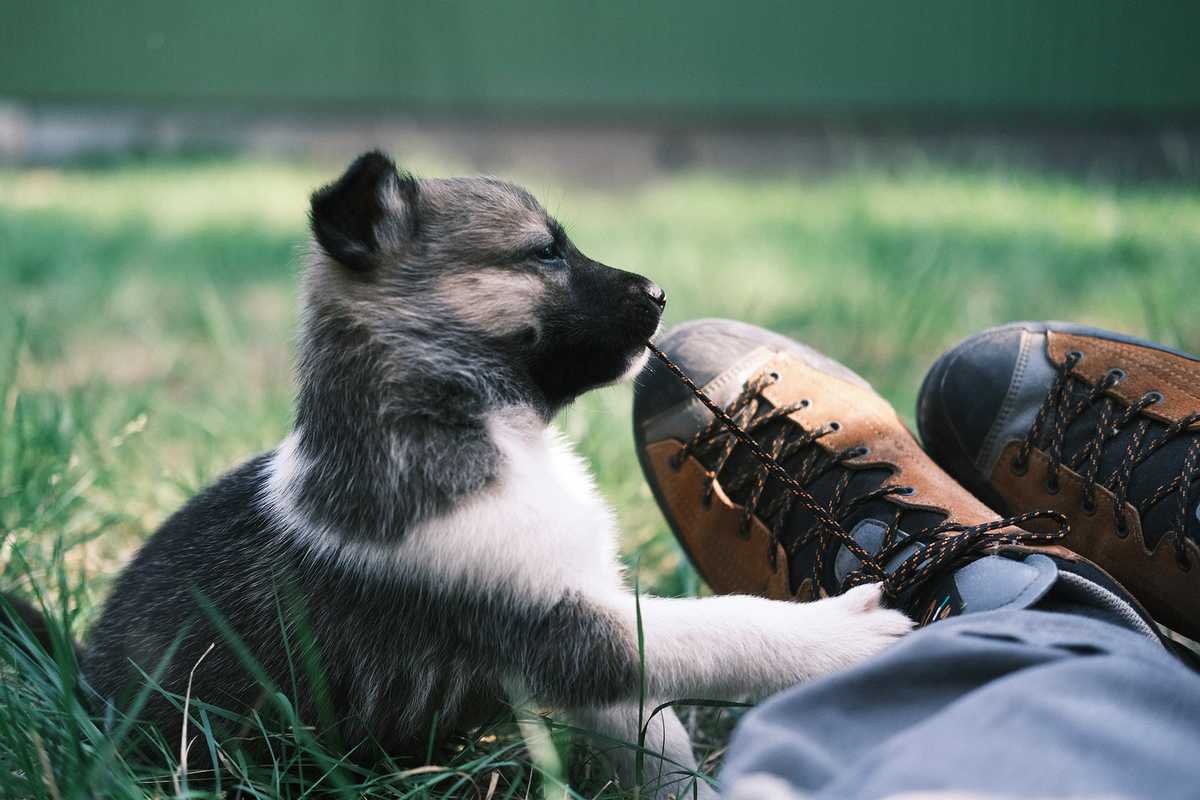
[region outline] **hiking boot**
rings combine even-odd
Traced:
[[[637,451],[648,482],[676,537],[704,580],[718,593],[751,593],[782,600],[806,601],[841,593],[858,584],[881,581],[889,600],[922,624],[969,611],[1029,607],[1057,586],[1081,602],[1098,602],[1141,631],[1150,632],[1150,625],[1113,580],[1066,549],[1047,545],[1056,535],[1030,533],[1016,526],[1028,519],[1057,520],[1051,511],[1005,521],[948,476],[923,451],[892,408],[865,380],[835,361],[783,336],[744,323],[705,319],[676,327],[657,343],[672,365],[653,359],[635,383],[634,426]],[[692,382],[744,433],[732,434],[686,383]]]
[[[1164,346],[1109,331],[1056,322],[1019,322],[974,335],[939,358],[926,377],[918,403],[919,428],[927,451],[944,469],[1001,513],[1016,513],[1035,508],[1057,509],[1070,520],[1070,533],[1062,543],[1112,574],[1163,624],[1191,638],[1200,640],[1200,377],[1200,358]]]

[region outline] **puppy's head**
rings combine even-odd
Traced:
[[[313,193],[311,207],[311,229],[320,254],[309,275],[309,302],[334,302],[370,327],[379,341],[406,342],[444,350],[441,361],[455,360],[463,370],[503,366],[507,379],[521,385],[531,398],[552,412],[583,392],[631,374],[645,359],[644,343],[657,328],[665,299],[661,289],[644,277],[606,266],[587,257],[572,243],[561,226],[523,188],[492,178],[417,179],[398,171],[388,157],[375,151],[359,157],[341,178]]]

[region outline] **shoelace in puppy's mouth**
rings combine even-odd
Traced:
[[[1177,562],[1185,572],[1192,568],[1185,546],[1188,517],[1192,508],[1193,483],[1200,479],[1200,413],[1193,413],[1171,423],[1160,423],[1157,436],[1150,437],[1154,422],[1142,412],[1164,401],[1161,392],[1149,392],[1127,406],[1108,392],[1127,378],[1123,370],[1111,369],[1094,386],[1071,372],[1084,356],[1073,350],[1058,368],[1058,373],[1010,467],[1018,476],[1027,471],[1033,448],[1043,449],[1048,458],[1046,491],[1054,495],[1059,489],[1059,473],[1062,466],[1083,475],[1083,512],[1093,515],[1097,508],[1097,485],[1104,485],[1111,493],[1117,536],[1124,538],[1128,533],[1126,510],[1134,471],[1167,444],[1183,436],[1192,435],[1178,474],[1160,485],[1134,506],[1142,518],[1159,503],[1174,495],[1177,501],[1173,526],[1166,534],[1174,544]],[[1066,435],[1070,426],[1092,407],[1098,407],[1099,411],[1095,427],[1084,444],[1068,459],[1064,454]],[[1132,425],[1132,435],[1118,462],[1105,479],[1100,479],[1101,460],[1105,446]]]
[[[858,559],[859,565],[844,576],[835,594],[864,583],[879,582],[893,604],[940,574],[1007,546],[1045,544],[1065,538],[1070,528],[1065,515],[1054,511],[1036,511],[976,525],[965,525],[949,522],[927,527],[909,537],[898,531],[899,511],[885,534],[881,548],[872,554],[855,540],[842,522],[852,511],[867,502],[912,491],[900,486],[877,488],[853,497],[836,490],[828,505],[819,501],[805,486],[830,470],[861,454],[858,447],[828,454],[817,442],[831,430],[807,431],[792,421],[796,431],[792,438],[776,437],[769,453],[751,433],[798,410],[802,405],[774,407],[758,414],[761,391],[776,378],[763,374],[749,380],[727,410],[714,402],[660,348],[648,341],[647,347],[713,415],[715,419],[688,442],[677,456],[679,462],[698,449],[719,446],[717,463],[708,473],[705,495],[710,495],[718,475],[738,444],[744,446],[759,464],[744,480],[753,483],[749,501],[743,506],[743,526],[747,526],[755,514],[768,476],[777,479],[786,493],[767,508],[764,516],[770,521],[767,557],[774,568],[783,523],[792,505],[797,504],[813,518],[813,525],[788,546],[791,552],[816,541],[812,578],[814,587],[821,587],[822,555],[839,543]],[[780,462],[808,447],[812,449],[811,457],[794,476]],[[1019,530],[1022,525],[1035,520],[1051,520],[1058,528],[1050,533]],[[889,571],[885,566],[895,555],[915,542],[923,545]]]

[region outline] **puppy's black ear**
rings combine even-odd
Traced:
[[[399,172],[390,158],[377,150],[360,155],[338,180],[319,189],[311,196],[310,221],[313,235],[325,253],[348,268],[358,271],[367,271],[371,269],[381,248],[380,236],[382,232],[389,246],[399,245],[405,239],[415,237],[418,187],[416,180],[409,174]]]

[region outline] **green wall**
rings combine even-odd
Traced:
[[[414,2],[293,0],[178,2],[143,0],[72,2],[65,0],[0,0],[0,95],[38,101],[117,101],[133,103],[233,103],[253,107],[344,106],[496,111],[543,114],[684,111],[703,115],[924,112],[1187,113],[1200,110],[1200,0],[1089,0],[845,0],[841,2],[746,0],[555,2],[548,0]]]

